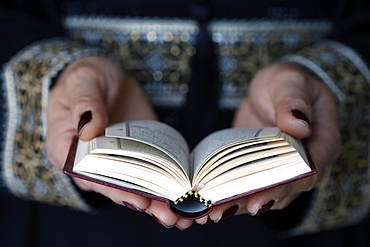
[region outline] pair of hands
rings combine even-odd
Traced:
[[[208,216],[196,220],[200,225],[211,221],[217,222],[233,215],[246,213],[255,215],[269,209],[283,209],[302,192],[310,190],[319,183],[325,172],[325,168],[339,155],[340,147],[340,138],[335,101],[330,91],[320,82],[311,77],[304,71],[295,66],[287,64],[275,64],[258,71],[251,83],[248,96],[242,101],[232,126],[237,127],[277,126],[286,132],[298,138],[308,138],[308,146],[318,170],[317,175],[242,198],[238,200],[215,207]],[[65,160],[72,137],[78,133],[81,139],[88,140],[100,134],[109,123],[121,121],[144,119],[156,119],[154,112],[137,83],[125,73],[118,64],[108,58],[98,57],[85,57],[77,60],[69,65],[60,76],[50,95],[47,111],[48,125],[47,145],[49,158],[55,167],[61,170]],[[75,183],[83,190],[100,193],[109,198],[116,203],[152,215],[158,222],[167,227],[177,226],[180,230],[192,226],[193,220],[179,218],[170,211],[165,203],[86,181],[75,179]],[[86,112],[91,112],[91,119],[81,119],[81,116],[86,116]]]

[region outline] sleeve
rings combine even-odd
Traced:
[[[370,32],[368,28],[370,24],[370,7],[367,1],[358,1],[351,6],[344,6],[343,18],[339,19],[331,36],[327,39],[290,55],[283,57],[281,61],[295,64],[304,68],[328,86],[337,98],[342,139],[342,153],[339,159],[331,165],[324,180],[316,190],[302,196],[295,203],[295,209],[298,205],[303,209],[295,226],[289,226],[285,232],[286,236],[291,236],[318,232],[356,224],[365,218],[369,212],[370,207],[370,165],[369,161],[370,115],[370,72],[369,68],[370,60]],[[266,216],[267,222],[279,221],[277,217],[281,218],[284,213],[272,213]],[[354,4],[352,15],[345,13],[352,9]]]
[[[17,10],[3,8],[0,3],[0,46],[9,48],[2,52],[0,57],[2,65],[1,75],[0,79],[2,83],[1,98],[2,104],[1,116],[3,128],[1,135],[1,152],[0,175],[1,187],[16,196],[23,198],[60,206],[66,206],[85,211],[91,210],[90,206],[82,198],[69,178],[60,171],[54,168],[47,159],[45,143],[46,127],[46,120],[45,107],[47,103],[49,93],[53,80],[64,67],[72,61],[80,57],[85,56],[103,54],[100,50],[82,45],[63,38],[58,25],[52,25],[53,21],[47,21],[39,16],[33,16]]]

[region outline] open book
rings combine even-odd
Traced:
[[[221,130],[213,133],[206,137],[190,152],[184,137],[175,129],[163,123],[156,121],[132,121],[115,124],[106,128],[105,135],[96,138],[88,142],[83,142],[76,137],[73,142],[63,170],[66,174],[135,193],[159,200],[168,201],[172,211],[178,215],[188,218],[195,218],[200,217],[210,212],[212,206],[298,179],[315,174],[316,170],[302,142],[282,132],[277,128],[273,127],[263,128],[233,128]]]

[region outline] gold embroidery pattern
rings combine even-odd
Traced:
[[[369,103],[370,95],[370,79],[365,76],[369,74],[368,68],[363,67],[363,72],[359,69],[363,66],[357,66],[353,59],[361,59],[353,53],[352,57],[344,56],[344,49],[332,49],[335,47],[328,42],[319,44],[312,49],[305,49],[298,54],[308,59],[318,65],[325,71],[340,90],[344,93],[345,97],[343,101],[338,103],[339,108],[342,140],[343,140],[342,153],[338,161],[333,164],[327,174],[325,179],[318,189],[314,204],[306,218],[303,228],[296,231],[315,232],[345,226],[359,221],[367,214],[370,204],[370,183],[369,152],[370,128],[370,107]]]
[[[221,21],[211,23],[209,29],[216,47],[216,54],[218,58],[220,89],[220,96],[219,107],[222,109],[233,109],[237,108],[241,100],[248,92],[249,83],[255,73],[260,69],[268,65],[281,56],[292,53],[303,47],[307,46],[323,38],[330,29],[330,24],[323,22],[298,22],[294,23],[290,22],[248,21]]]
[[[198,29],[194,21],[173,19],[174,20],[152,19],[144,19],[96,17],[75,17],[71,16],[66,18],[64,23],[72,39],[76,40],[85,44],[98,46],[109,53],[114,54],[123,67],[135,77],[141,84],[149,99],[154,106],[159,107],[179,108],[185,103],[189,80],[191,73],[190,63],[191,57],[195,55],[196,51],[194,44]]]
[[[46,156],[45,139],[45,120],[43,116],[44,107],[47,100],[49,87],[53,78],[64,66],[77,57],[94,54],[100,54],[94,49],[83,49],[76,44],[53,41],[41,43],[29,47],[5,67],[4,76],[7,87],[8,104],[15,107],[9,107],[9,112],[6,143],[6,149],[4,153],[4,180],[12,192],[21,197],[51,204],[68,206],[83,210],[89,210],[88,206],[82,201],[68,177],[52,167]]]
[[[71,187],[68,179],[58,171],[52,169],[50,163],[46,160],[42,114],[43,110],[42,99],[47,91],[52,79],[62,67],[74,58],[86,54],[96,54],[95,51],[83,51],[79,45],[46,43],[27,50],[8,65],[4,73],[7,86],[9,101],[16,108],[11,110],[9,118],[12,122],[8,125],[7,145],[12,149],[5,153],[4,179],[15,194],[34,199],[39,201],[85,209],[88,207],[80,201],[75,191],[67,191]],[[360,220],[366,213],[370,202],[369,175],[369,100],[369,83],[356,65],[347,57],[325,45],[313,48],[304,50],[297,54],[313,61],[321,67],[344,93],[346,100],[340,105],[341,127],[344,142],[343,154],[338,161],[332,165],[331,170],[318,190],[314,207],[310,209],[303,225],[295,233],[313,232],[345,225]],[[164,106],[171,102],[181,106],[187,91],[187,83],[190,73],[189,62],[195,51],[193,45],[197,30],[191,23],[188,31],[174,29],[160,32],[147,28],[143,29],[137,28],[126,36],[119,32],[104,31],[100,26],[97,30],[69,24],[72,37],[88,44],[102,46],[105,50],[118,54],[121,63],[141,81],[143,86],[155,104]],[[322,38],[327,29],[324,27],[315,38],[309,38],[313,31],[303,32],[294,37],[294,32],[285,35],[280,30],[264,32],[246,28],[245,22],[242,29],[230,30],[219,24],[210,27],[219,61],[221,88],[223,97],[220,103],[220,108],[233,108],[238,102],[230,97],[236,94],[239,98],[246,94],[249,80],[258,69],[277,58]],[[150,61],[165,61],[158,64]],[[149,69],[141,71],[146,65]],[[161,57],[152,60],[153,56]]]

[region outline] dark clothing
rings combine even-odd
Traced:
[[[348,247],[366,247],[370,245],[370,240],[368,235],[370,228],[369,219],[355,226],[281,240],[269,236],[268,231],[258,217],[245,216],[232,218],[219,224],[201,226],[195,225],[186,231],[181,231],[176,228],[168,229],[161,226],[151,217],[145,214],[132,212],[125,208],[117,206],[115,213],[93,215],[77,212],[71,209],[55,207],[5,196],[0,194],[0,239],[1,246],[46,246],[139,246],[202,246],[247,246],[270,247],[293,247],[298,246],[302,247],[325,246]]]
[[[137,246],[160,245],[197,246],[324,246],[328,244],[338,246],[365,246],[370,243],[367,236],[368,221],[352,227],[344,228],[364,220],[367,210],[366,188],[370,185],[364,179],[369,168],[366,160],[357,160],[358,156],[367,157],[369,148],[366,143],[369,131],[360,131],[359,126],[368,126],[369,120],[356,113],[368,108],[368,66],[370,59],[370,2],[357,0],[303,1],[171,1],[140,1],[84,0],[77,1],[23,0],[2,0],[0,4],[0,63],[3,67],[0,120],[5,131],[0,136],[1,161],[0,194],[0,243],[6,246],[124,245]],[[361,148],[344,150],[343,162],[353,161],[355,167],[351,172],[353,179],[346,180],[347,186],[339,180],[341,163],[335,169],[326,186],[333,188],[332,183],[339,187],[329,191],[326,187],[304,194],[286,209],[279,212],[268,212],[264,217],[238,216],[218,224],[194,227],[183,232],[176,229],[165,229],[147,215],[132,212],[111,202],[97,194],[83,193],[74,188],[74,193],[65,188],[73,185],[64,175],[47,173],[52,169],[45,156],[45,150],[36,150],[43,142],[45,137],[39,129],[44,129],[42,118],[42,103],[44,92],[51,88],[58,74],[68,63],[82,55],[110,53],[140,82],[161,120],[174,126],[183,134],[192,147],[204,136],[218,129],[230,126],[234,112],[243,96],[248,93],[248,83],[257,70],[280,59],[303,66],[329,86],[343,107],[342,122],[345,136]],[[324,232],[281,240],[269,234],[283,234],[294,227],[294,236],[320,231]],[[94,208],[96,213],[79,212],[73,209],[86,210],[85,203]],[[27,86],[40,93],[29,96]],[[50,185],[42,176],[55,177]],[[16,199],[22,197],[39,202]],[[342,226],[340,230],[325,230]],[[355,198],[356,203],[345,203],[353,201],[349,195]],[[26,174],[37,174],[32,179]],[[33,173],[23,172],[23,168]],[[334,219],[337,212],[339,220]]]

